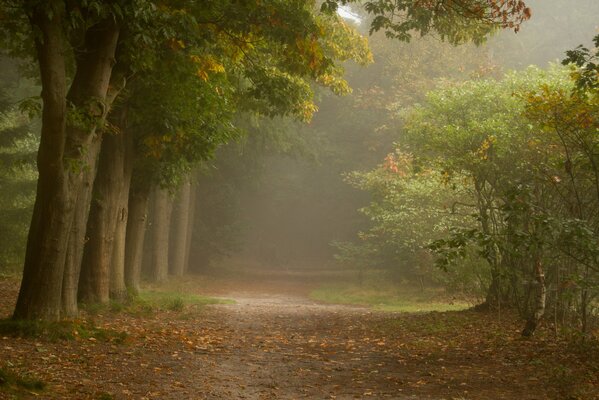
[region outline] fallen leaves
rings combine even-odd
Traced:
[[[397,398],[398,394],[423,398],[482,399],[517,398],[521,399],[550,398],[556,390],[548,381],[571,382],[588,392],[598,387],[597,377],[581,374],[581,380],[575,380],[578,373],[590,369],[592,360],[584,358],[588,351],[564,351],[565,345],[542,335],[531,342],[519,340],[516,321],[504,318],[500,322],[492,315],[464,312],[421,314],[398,314],[368,313],[347,307],[317,305],[284,296],[275,302],[244,300],[235,305],[214,306],[181,319],[164,310],[142,316],[105,314],[97,317],[96,324],[103,329],[125,331],[129,337],[122,343],[81,338],[76,340],[55,342],[39,339],[0,338],[0,367],[8,367],[16,371],[33,373],[49,385],[43,399],[97,399],[99,393],[110,393],[117,399],[220,399],[326,398],[335,399],[360,398]],[[559,365],[568,370],[554,369]]]

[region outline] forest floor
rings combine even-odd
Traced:
[[[548,399],[599,399],[599,351],[595,345],[555,338],[550,328],[545,328],[529,341],[519,337],[520,323],[512,316],[461,311],[414,313],[383,312],[364,307],[318,303],[307,298],[313,283],[298,284],[276,279],[248,282],[241,279],[196,279],[172,283],[168,290],[178,289],[182,296],[160,306],[115,306],[87,311],[81,321],[67,326],[74,332],[69,338],[48,334],[15,336],[8,331],[0,334],[0,399],[225,399],[419,399],[423,400]],[[18,279],[0,277],[0,319],[9,317],[17,295]]]

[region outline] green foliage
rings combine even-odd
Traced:
[[[371,56],[365,40],[337,16],[318,14],[308,1],[258,3],[254,4],[225,1],[201,6],[189,3],[185,9],[174,8],[165,10],[165,17],[171,27],[163,39],[167,46],[157,50],[160,62],[147,71],[130,86],[127,106],[131,113],[130,129],[136,133],[138,153],[137,168],[149,182],[175,188],[194,166],[211,158],[218,146],[239,137],[240,131],[236,125],[234,116],[241,112],[268,117],[285,116],[308,121],[316,110],[311,84],[315,82],[339,94],[350,90],[342,77],[343,69],[337,62],[353,59],[361,63],[370,62]]]
[[[21,393],[22,391],[35,392],[36,394],[43,391],[46,387],[46,383],[41,380],[28,375],[19,374],[7,368],[0,368],[0,392],[15,394]]]
[[[381,30],[385,32],[387,37],[405,41],[409,41],[415,33],[422,36],[431,33],[435,33],[443,39],[455,44],[471,41],[478,43],[482,42],[486,36],[498,28],[512,28],[517,31],[521,23],[530,18],[531,12],[524,2],[519,0],[508,2],[501,1],[469,0],[461,2],[457,5],[449,0],[444,0],[432,2],[397,1],[385,0],[364,1],[364,9],[373,16],[370,27],[371,33]],[[325,0],[320,8],[325,12],[334,12],[340,4],[352,3],[352,0]]]
[[[471,217],[453,213],[455,206],[464,196],[463,191],[456,186],[452,189],[443,184],[443,175],[429,168],[423,169],[414,161],[413,156],[398,149],[396,152],[387,156],[384,163],[375,170],[367,173],[353,173],[348,176],[348,182],[358,188],[370,192],[372,199],[370,205],[359,210],[371,221],[369,230],[358,233],[359,242],[355,244],[342,244],[338,249],[337,258],[348,263],[361,265],[371,268],[382,268],[392,272],[396,279],[408,279],[413,281],[424,279],[430,282],[432,277],[431,260],[427,250],[428,241],[446,236],[451,227],[472,225],[474,221]]]
[[[590,91],[597,91],[599,88],[599,35],[596,35],[593,40],[595,47],[593,51],[581,45],[574,49],[566,52],[567,57],[563,61],[563,65],[574,64],[578,69],[574,76],[578,88],[581,92]]]
[[[403,131],[398,152],[387,157],[381,168],[367,173],[353,173],[353,184],[371,194],[374,203],[362,210],[371,220],[371,230],[358,236],[369,246],[346,247],[346,258],[375,266],[386,265],[408,277],[402,263],[417,264],[414,254],[435,254],[437,266],[460,277],[471,286],[489,286],[487,301],[514,304],[526,317],[545,309],[546,284],[560,287],[552,300],[552,306],[564,313],[578,313],[584,331],[587,327],[597,293],[597,239],[599,223],[595,210],[599,204],[596,131],[597,127],[596,97],[592,90],[582,93],[575,91],[567,70],[554,67],[546,71],[530,67],[527,71],[509,73],[502,80],[482,79],[456,84],[445,84],[428,94],[424,102],[403,112]],[[435,176],[428,186],[416,183],[412,177]],[[450,278],[444,282],[456,285],[456,281]],[[463,268],[466,263],[476,268]]]

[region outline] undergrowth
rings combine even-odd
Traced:
[[[0,393],[7,393],[16,396],[24,392],[28,394],[38,395],[46,388],[46,384],[42,381],[29,375],[19,374],[6,368],[0,368]]]
[[[0,335],[25,338],[43,338],[51,341],[70,340],[84,339],[118,343],[124,342],[127,337],[127,333],[108,329],[101,328],[95,326],[89,322],[66,321],[54,322],[3,319],[5,320],[0,320]]]
[[[229,304],[234,302],[232,300],[213,298],[189,293],[152,289],[154,290],[145,290],[136,295],[130,294],[126,300],[122,301],[112,301],[108,304],[103,305],[99,304],[83,305],[82,309],[92,316],[107,312],[114,313],[125,313],[134,316],[147,316],[159,311],[182,312],[186,310],[190,311],[212,304]]]

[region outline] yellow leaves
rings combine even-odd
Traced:
[[[146,155],[152,158],[160,159],[162,154],[162,149],[163,137],[157,136],[151,136],[145,137],[144,142],[147,149]]]
[[[321,68],[324,58],[323,52],[321,46],[315,36],[306,38],[304,37],[298,36],[295,41],[296,46],[298,54],[302,56],[307,62],[307,64],[310,70],[315,71],[319,70]]]
[[[185,49],[186,47],[185,43],[183,40],[172,38],[168,43],[169,47],[173,50],[178,50]]]
[[[190,57],[191,61],[197,65],[196,75],[205,82],[209,79],[210,74],[214,74],[225,73],[225,67],[220,63],[213,57],[209,55],[205,56],[191,55]]]
[[[490,150],[491,150],[493,145],[496,141],[496,137],[492,135],[483,140],[481,146],[477,149],[476,153],[478,157],[482,160],[487,160],[489,156]]]
[[[172,135],[150,135],[143,140],[145,146],[147,150],[146,152],[146,156],[156,159],[161,159],[163,155],[165,149],[169,146],[174,146],[181,147],[185,141],[185,134],[183,131],[179,131]]]
[[[302,119],[305,121],[310,121],[315,112],[318,111],[318,107],[312,102],[311,101],[307,101],[302,103],[300,107],[301,109]]]
[[[582,96],[569,90],[553,88],[543,85],[539,91],[530,93],[525,97],[526,105],[526,116],[539,125],[548,132],[552,132],[557,129],[563,132],[586,132],[585,135],[590,134],[595,130],[599,128],[599,121],[597,111],[597,104],[593,97],[588,97]]]
[[[445,170],[444,170],[441,175],[441,181],[444,185],[448,185],[451,181],[452,176],[449,171]]]
[[[351,93],[352,91],[351,87],[348,85],[347,81],[339,77],[332,74],[324,74],[318,77],[317,81],[324,86],[329,87],[336,94],[342,95]]]

